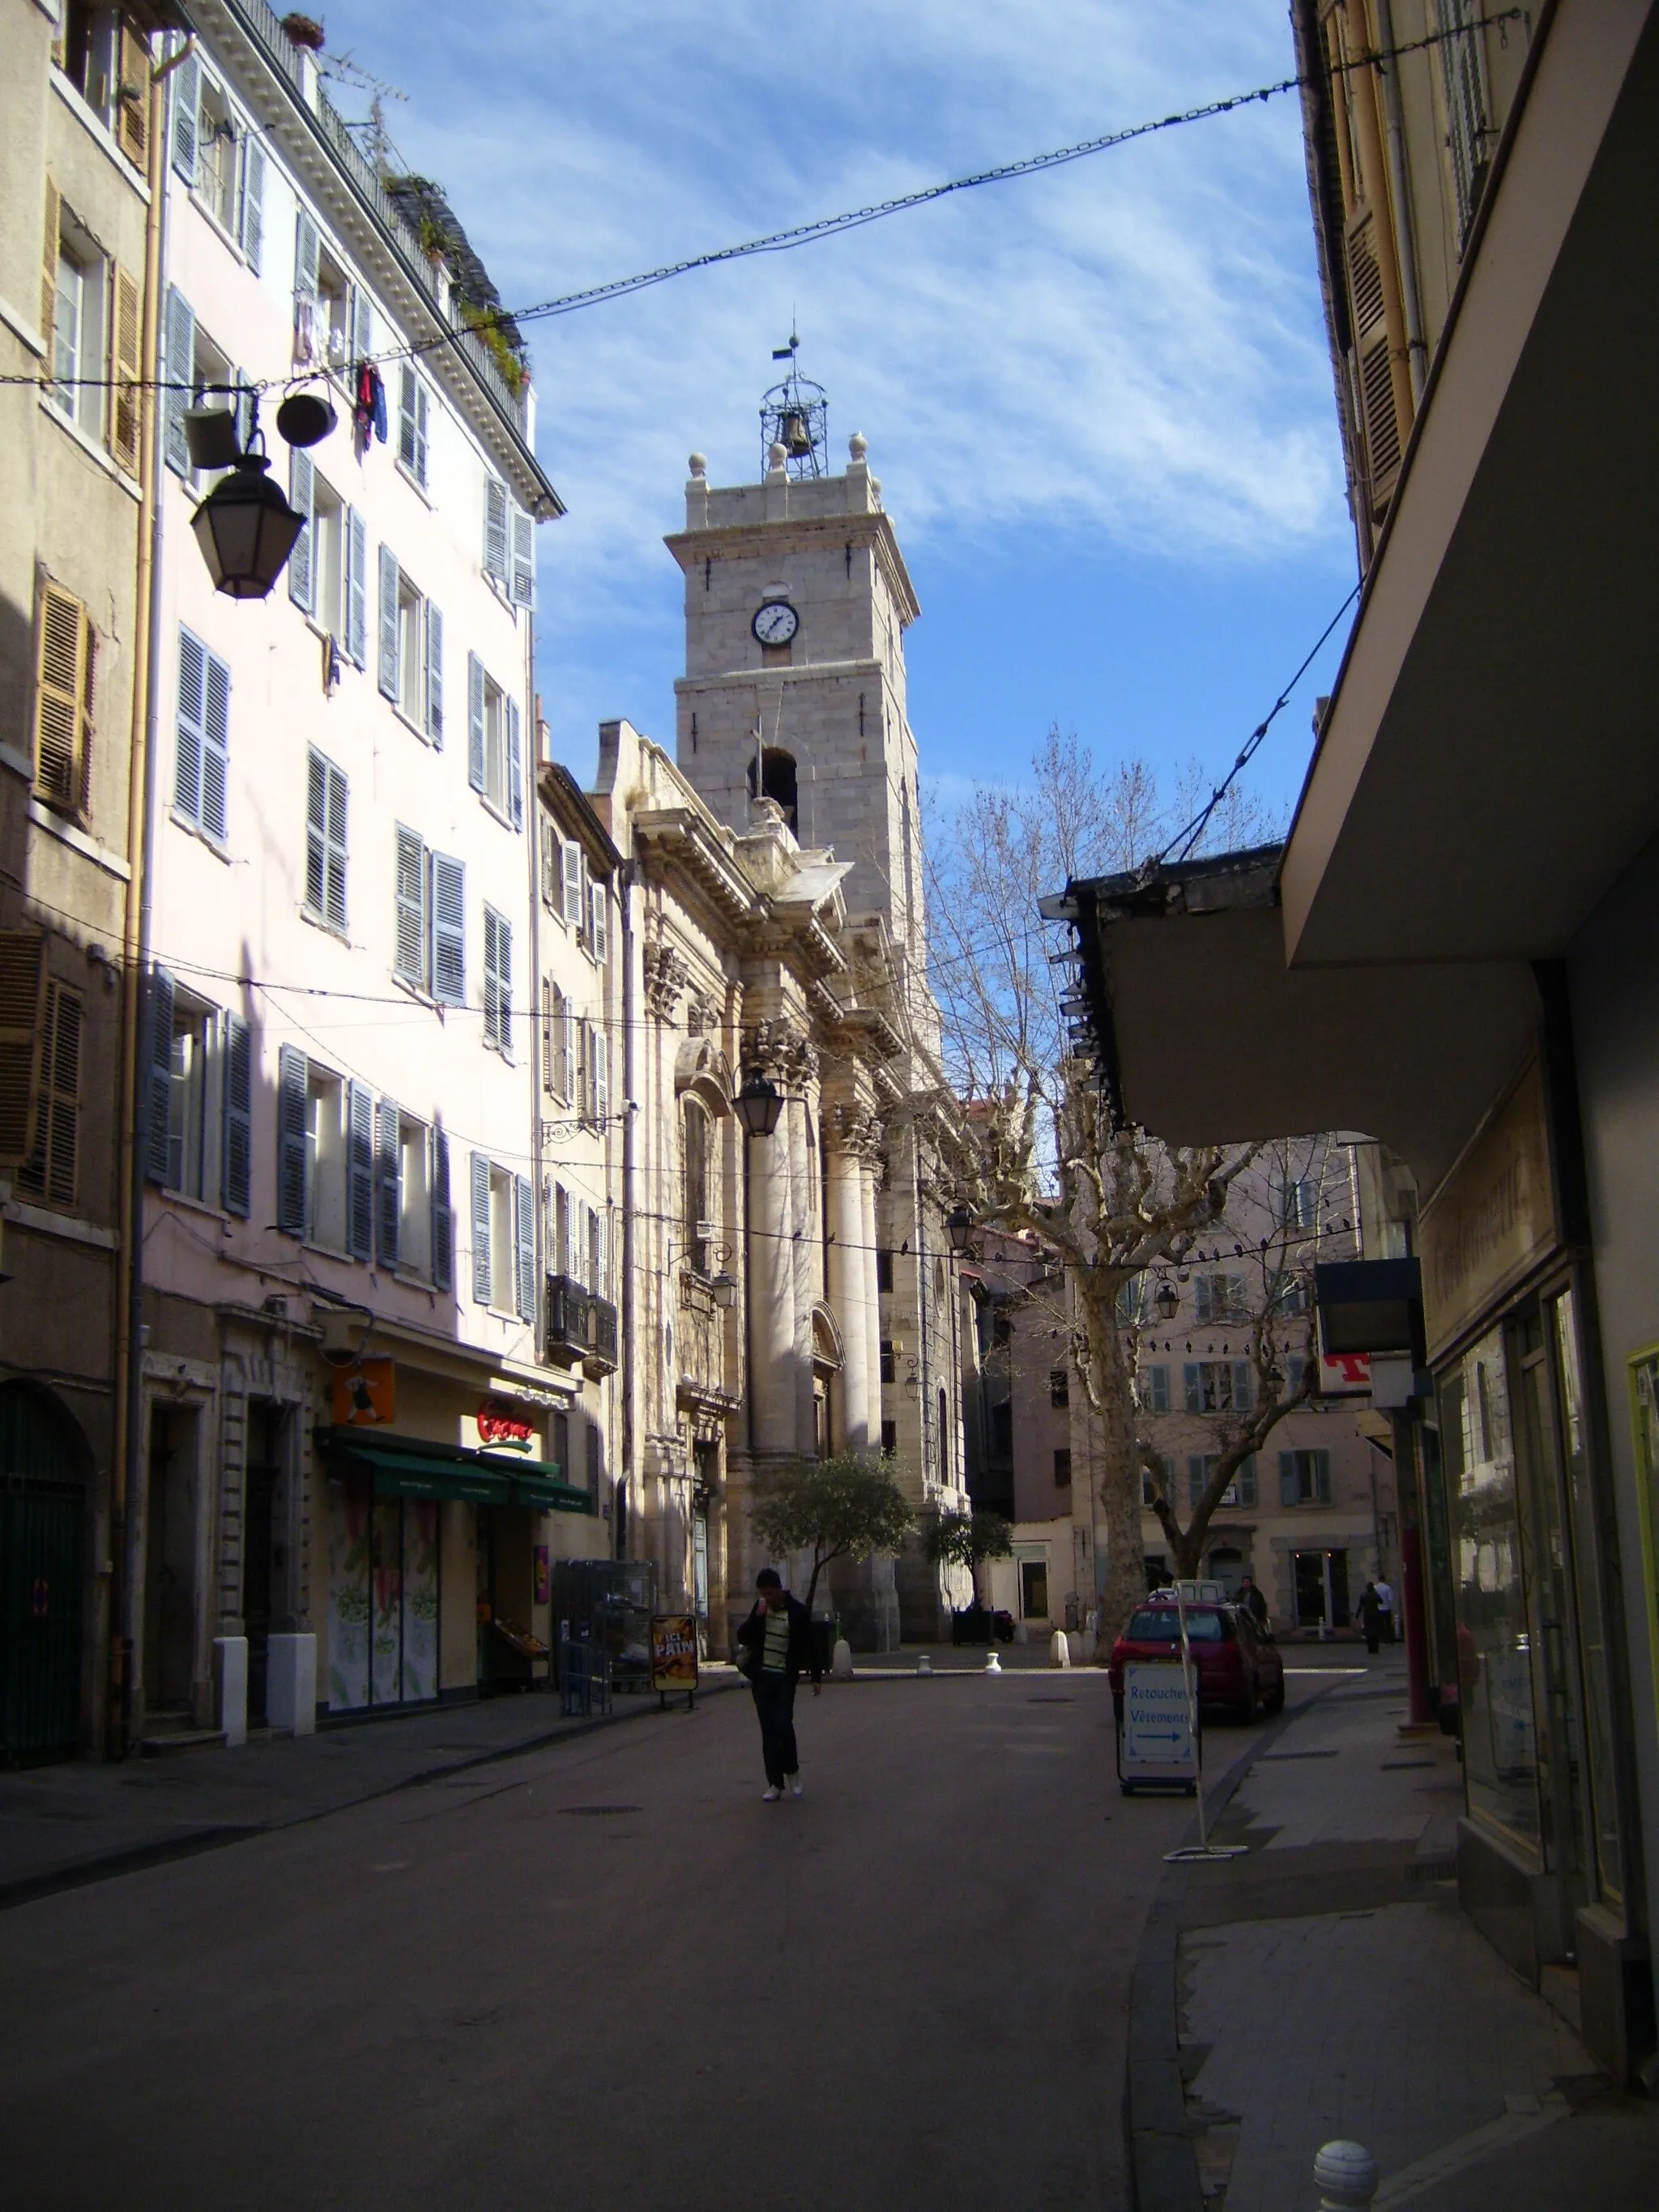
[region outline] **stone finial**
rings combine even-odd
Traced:
[[[862,433],[855,432],[848,438],[848,452],[851,461],[856,466],[865,466],[869,442]]]
[[[700,453],[695,452],[690,455],[688,465],[690,476],[695,479],[702,479],[706,477],[708,465],[706,456]]]
[[[787,459],[787,450],[781,442],[775,441],[769,447],[769,465],[772,470],[780,471],[784,468]]]
[[[1312,2178],[1322,2194],[1321,2212],[1346,2212],[1371,2205],[1379,2183],[1375,2159],[1363,2145],[1345,2139],[1324,2144],[1316,2159]]]

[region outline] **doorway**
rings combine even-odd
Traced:
[[[1346,1549],[1296,1552],[1293,1556],[1297,1624],[1297,1629],[1325,1637],[1334,1628],[1348,1626],[1350,1616]]]
[[[1210,1577],[1220,1583],[1227,1599],[1231,1601],[1237,1597],[1241,1578],[1245,1571],[1243,1555],[1237,1548],[1227,1547],[1217,1547],[1208,1554],[1208,1571]]]
[[[266,1724],[269,1638],[276,1614],[287,1619],[286,1548],[282,1536],[283,1409],[275,1405],[258,1402],[249,1407],[248,1459],[245,1470],[242,1617],[248,1648],[247,1721],[252,1727]]]
[[[197,1468],[200,1414],[198,1407],[153,1409],[150,1442],[148,1525],[145,1542],[143,1687],[146,1717],[164,1714],[182,1719],[193,1716],[197,1601]]]
[[[1047,1620],[1048,1615],[1048,1565],[1044,1559],[1024,1559],[1019,1565],[1022,1619]]]
[[[0,1388],[0,1764],[22,1764],[74,1755],[81,1736],[82,1613],[85,1542],[84,1444],[72,1419],[48,1394],[24,1383]]]

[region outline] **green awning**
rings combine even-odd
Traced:
[[[448,1446],[336,1425],[319,1427],[314,1435],[319,1450],[331,1461],[370,1478],[375,1495],[462,1500],[479,1504],[516,1504],[537,1510],[593,1514],[597,1509],[591,1495],[564,1482],[558,1464],[532,1460],[508,1460],[463,1447]]]

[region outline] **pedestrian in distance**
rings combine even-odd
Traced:
[[[778,1572],[768,1567],[757,1576],[757,1605],[738,1632],[739,1669],[750,1682],[759,1722],[767,1784],[763,1801],[779,1802],[787,1788],[797,1799],[803,1795],[793,1718],[796,1688],[802,1672],[810,1672],[815,1698],[822,1692],[822,1668],[810,1614],[805,1607],[784,1588]]]
[[[1396,1640],[1396,1626],[1395,1614],[1395,1595],[1391,1586],[1382,1576],[1379,1575],[1376,1583],[1376,1594],[1382,1610],[1382,1630],[1383,1640],[1391,1644]]]
[[[1250,1576],[1241,1577],[1236,1601],[1240,1607],[1248,1613],[1255,1626],[1265,1630],[1269,1626],[1270,1616],[1266,1600]]]
[[[1356,1609],[1369,1654],[1375,1656],[1378,1650],[1384,1610],[1378,1589],[1374,1583],[1368,1580],[1358,1599]]]

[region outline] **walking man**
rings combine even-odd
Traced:
[[[757,1577],[757,1603],[738,1632],[740,1668],[750,1683],[760,1726],[767,1787],[762,1795],[765,1802],[779,1802],[787,1787],[797,1799],[803,1795],[793,1714],[796,1688],[801,1672],[810,1671],[815,1697],[821,1693],[822,1671],[810,1616],[805,1607],[784,1589],[779,1573],[768,1567]]]
[[[1374,1583],[1368,1580],[1358,1599],[1356,1609],[1369,1654],[1375,1656],[1378,1650],[1383,1608],[1379,1590]]]
[[[1395,1618],[1395,1595],[1391,1586],[1383,1576],[1379,1575],[1376,1583],[1376,1595],[1382,1611],[1382,1630],[1383,1640],[1390,1644],[1396,1640],[1396,1628]]]
[[[1265,1598],[1249,1575],[1240,1577],[1236,1603],[1246,1612],[1257,1627],[1266,1629],[1269,1624],[1269,1612]]]

